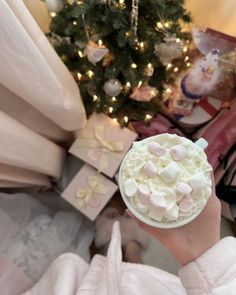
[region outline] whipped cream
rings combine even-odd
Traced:
[[[162,223],[171,223],[180,221],[188,218],[206,205],[208,199],[211,195],[212,189],[211,173],[212,169],[202,148],[185,138],[170,134],[162,134],[156,136],[150,137],[138,142],[134,142],[133,146],[124,159],[122,164],[121,177],[121,186],[126,198],[134,208],[147,217]]]

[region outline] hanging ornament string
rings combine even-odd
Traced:
[[[131,19],[131,26],[134,33],[135,38],[137,35],[138,19],[138,12],[139,0],[132,0],[132,4]]]

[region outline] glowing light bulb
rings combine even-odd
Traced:
[[[161,22],[157,22],[157,24],[156,24],[158,29],[159,29],[163,28],[163,24]]]
[[[147,67],[150,69],[154,68],[153,67],[151,63],[148,63]]]
[[[177,68],[176,66],[173,71],[176,72],[180,71],[179,70],[178,66]]]
[[[77,75],[78,80],[81,80],[82,78],[82,74],[78,72]]]
[[[77,22],[75,21],[73,21],[73,25],[76,26],[77,24]]]
[[[124,116],[124,122],[127,123],[128,123],[129,119],[127,116]]]
[[[51,12],[50,14],[53,19],[57,14],[55,13],[57,12]]]
[[[78,53],[79,57],[81,58],[85,57],[84,56],[83,52],[79,50]]]
[[[116,97],[112,97],[111,101],[112,99],[112,102],[114,102],[118,99]]]
[[[190,67],[191,65],[191,63],[189,61],[187,64],[187,67]]]
[[[143,83],[144,82],[140,81],[139,80],[138,87],[141,87]]]
[[[126,32],[125,35],[127,37],[131,36],[130,35],[130,32]]]
[[[167,21],[165,24],[166,29],[167,28],[171,27],[170,26],[170,25]]]
[[[112,120],[114,124],[117,124],[118,122],[117,118],[113,118]]]
[[[131,83],[129,82],[127,82],[126,85],[129,89],[131,87]]]
[[[166,67],[168,69],[172,68],[173,65],[170,63],[168,63]]]
[[[134,63],[132,63],[131,66],[131,68],[135,69],[136,67],[137,69],[137,65]]]
[[[188,50],[188,46],[184,46],[183,51],[183,52],[187,52]]]
[[[110,112],[108,113],[112,113],[113,111],[113,107],[109,107],[108,111]]]
[[[152,117],[150,114],[146,114],[145,116],[145,120],[148,121],[149,121],[153,118]]]
[[[176,43],[180,43],[181,39],[180,41],[180,38],[176,38]]]
[[[187,61],[189,60],[189,56],[186,56],[184,60]]]
[[[95,103],[98,99],[98,96],[97,95],[93,95],[93,100]]]
[[[167,92],[165,93],[172,93],[172,92],[171,88],[167,88],[165,91]]]
[[[102,46],[103,43],[101,39],[98,40],[98,45],[101,46]]]
[[[94,76],[94,72],[90,70],[89,69],[86,73],[89,78],[92,78]]]
[[[144,48],[144,42],[140,42],[139,45],[140,49],[143,50]]]

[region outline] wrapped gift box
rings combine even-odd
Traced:
[[[69,152],[77,157],[81,159],[105,174],[110,177],[113,177],[116,172],[117,171],[122,160],[136,138],[137,134],[127,128],[121,128],[119,124],[103,114],[98,114],[94,113],[88,121],[86,126],[81,130],[77,131],[77,138],[70,149]]]
[[[118,187],[111,181],[104,176],[100,174],[93,168],[89,165],[85,164],[79,171],[72,180],[66,188],[61,195],[68,202],[91,220],[94,221],[98,215],[116,191]]]

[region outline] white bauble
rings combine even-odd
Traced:
[[[64,8],[65,4],[65,0],[45,0],[47,6],[50,11],[57,12],[57,13],[61,11]]]
[[[120,94],[122,90],[122,86],[119,80],[117,79],[111,79],[106,82],[105,83],[103,88],[106,94],[110,96],[114,96],[114,97],[119,95]]]

